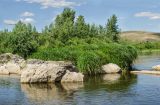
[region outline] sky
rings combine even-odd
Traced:
[[[65,7],[69,7],[75,10],[76,12],[76,16],[80,15],[84,16],[87,23],[92,23],[104,25],[106,24],[108,18],[114,14],[116,14],[118,18],[118,22],[119,28],[123,31],[143,31],[160,32],[160,1],[158,0],[0,0],[0,30],[2,30],[6,28],[11,29],[13,28],[16,23],[20,20],[25,23],[30,23],[36,26],[38,30],[40,30],[44,28],[44,26],[49,25],[55,19],[56,15],[57,15],[62,12]]]

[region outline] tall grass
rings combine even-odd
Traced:
[[[93,43],[94,44],[89,44],[71,45],[63,47],[53,48],[46,48],[40,49],[35,53],[34,53],[29,57],[32,58],[46,60],[50,60],[61,61],[59,60],[71,61],[76,65],[79,71],[84,73],[91,74],[95,74],[101,72],[101,66],[107,63],[113,63],[117,64],[124,69],[128,68],[132,63],[133,61],[137,56],[137,52],[135,48],[130,46],[118,44],[116,43],[112,44],[114,43],[97,44]]]

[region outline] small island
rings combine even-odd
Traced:
[[[47,26],[40,32],[37,31],[35,27],[30,24],[24,24],[23,22],[19,21],[11,31],[5,30],[0,32],[0,46],[1,44],[0,53],[8,53],[17,54],[25,59],[37,59],[47,61],[68,61],[73,63],[76,68],[78,72],[89,75],[93,75],[102,73],[102,66],[110,63],[117,64],[121,69],[126,70],[130,69],[133,62],[137,56],[137,52],[136,48],[132,45],[126,44],[121,42],[120,34],[120,30],[117,24],[117,19],[116,15],[111,16],[107,21],[106,26],[91,24],[86,23],[84,16],[81,15],[76,18],[75,17],[76,12],[69,8],[65,8],[62,13],[57,16],[54,22]]]
[[[159,84],[160,80],[159,78],[160,74],[160,33],[141,31],[124,31],[119,22],[123,18],[116,14],[110,14],[109,18],[101,24],[88,22],[86,14],[80,14],[77,8],[70,8],[67,6],[63,5],[64,8],[54,17],[53,21],[41,29],[34,24],[28,23],[23,18],[15,22],[11,21],[4,21],[7,22],[12,23],[12,27],[7,29],[0,30],[0,104],[33,105],[90,105],[107,105],[125,105],[146,104],[144,105],[153,104],[159,105],[160,101],[158,101],[160,94],[159,90],[160,86]],[[16,2],[22,2],[42,4],[47,9],[46,5],[52,6],[54,5],[49,5],[49,2],[54,3],[60,2],[61,5],[65,3],[72,4],[73,2],[66,2],[69,0],[17,0]],[[149,12],[144,12],[134,15],[138,17],[149,16],[152,19],[160,19],[160,14],[152,14]],[[35,15],[29,12],[24,12],[21,17],[31,17]],[[158,15],[158,17],[154,17],[153,15]],[[45,1],[45,4],[41,3]]]

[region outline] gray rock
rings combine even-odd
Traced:
[[[62,77],[61,81],[62,83],[65,82],[83,82],[84,75],[82,73],[72,72],[71,72],[67,70],[66,74]]]
[[[121,68],[117,65],[112,63],[108,63],[110,64],[103,65],[102,68],[103,73],[109,74],[116,73],[120,73],[121,72]]]
[[[9,75],[10,74],[8,70],[7,70],[5,65],[0,65],[0,75]]]
[[[20,56],[8,53],[0,55],[0,74],[5,75],[13,74],[17,74],[21,75],[21,82],[24,83],[42,83],[51,82],[51,83],[63,81],[61,82],[76,82],[83,81],[83,77],[84,77],[82,73],[77,73],[77,71],[75,67],[71,62],[59,61],[44,61],[35,59],[31,59],[26,61],[21,57]]]
[[[49,82],[53,83],[56,82],[60,82],[62,78],[65,74],[67,70],[72,71],[76,70],[75,69],[75,68],[72,64],[71,62],[59,61],[49,61],[33,60],[29,60],[27,63],[26,69],[25,67],[21,75],[21,82],[24,83],[38,83]]]
[[[0,74],[21,74],[21,70],[26,66],[26,61],[21,57],[20,56],[9,53],[5,53],[7,54],[1,54],[0,57]]]

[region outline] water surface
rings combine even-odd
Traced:
[[[133,69],[144,70],[152,70],[152,67],[156,65],[159,65],[160,63],[160,52],[148,52],[146,53],[142,53],[135,62],[133,66],[135,68]]]
[[[135,75],[127,74],[129,75],[124,74],[120,75],[116,74],[117,75],[111,75],[112,74],[109,75],[86,77],[84,83],[79,83],[57,84],[38,84],[40,85],[32,84],[20,84],[20,82],[19,77],[11,76],[0,76],[0,105],[160,105],[160,76],[152,75]],[[159,54],[154,54],[150,55],[143,55],[139,57],[134,66],[137,69],[151,69],[152,64],[153,65],[160,64]]]

